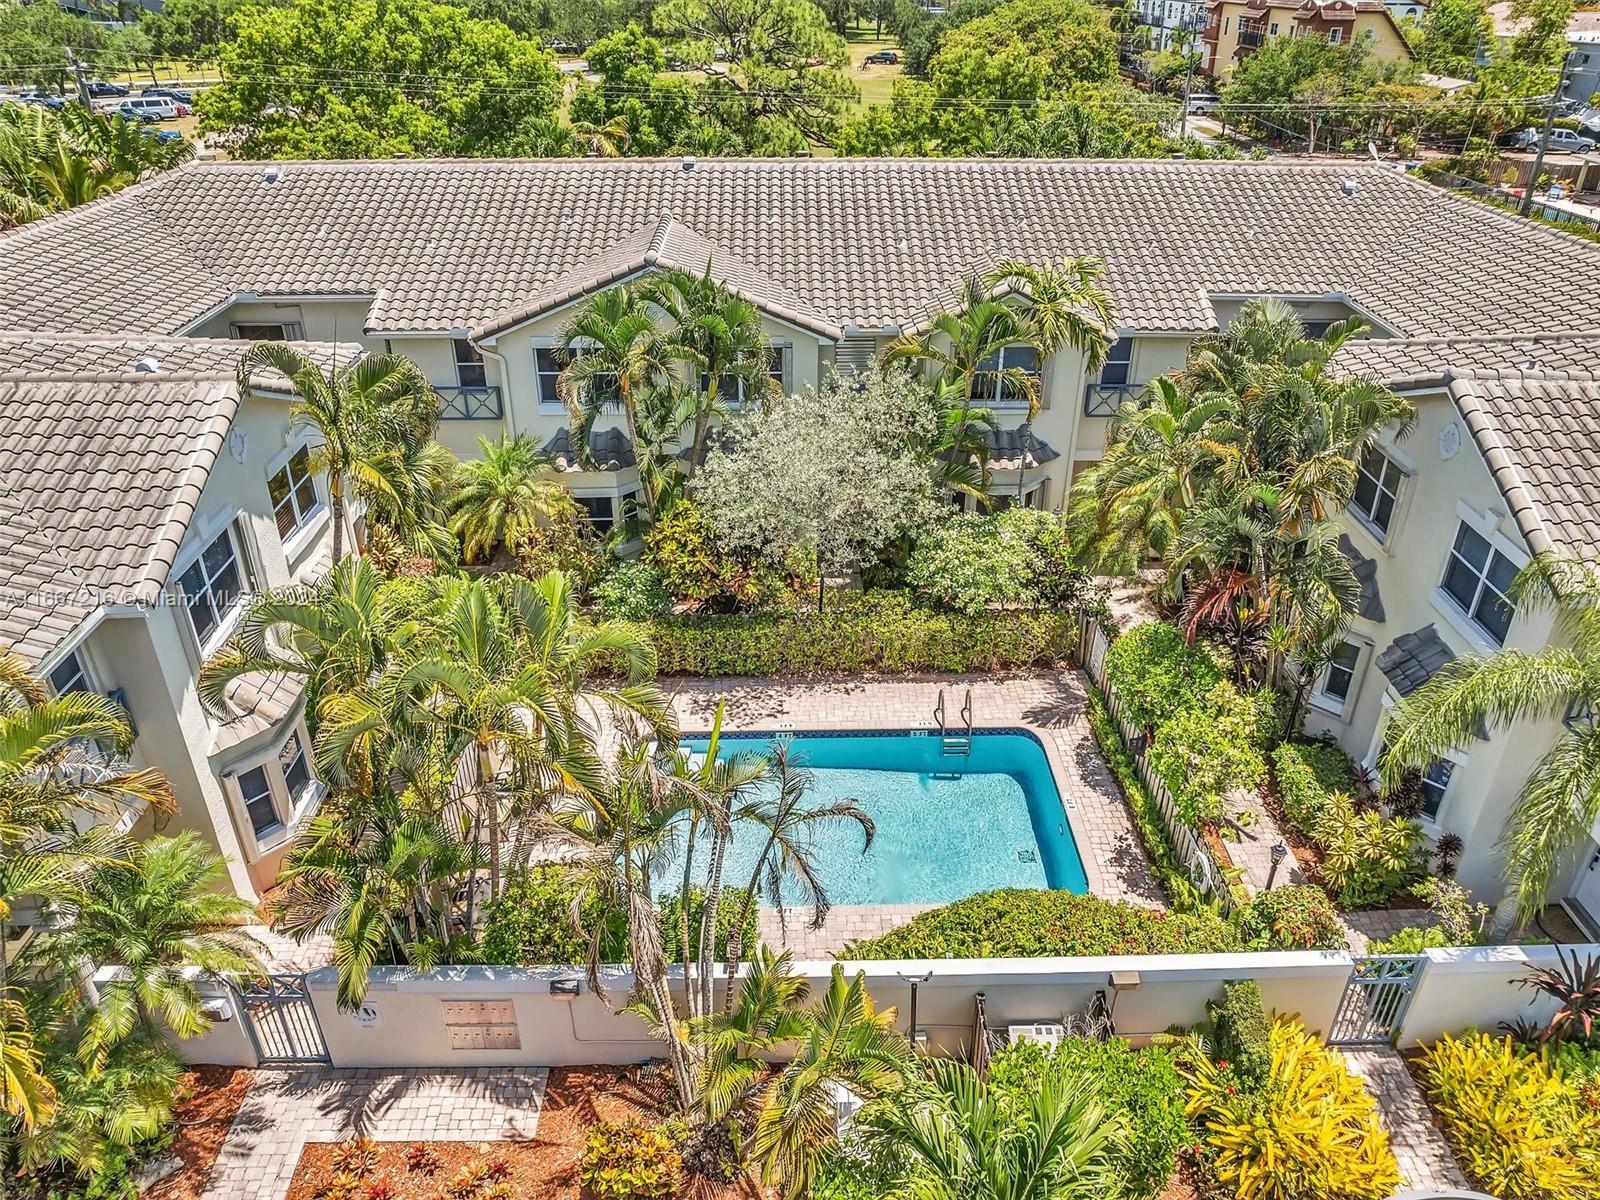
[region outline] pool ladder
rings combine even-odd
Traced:
[[[948,732],[946,719],[944,690],[940,690],[934,713],[934,719],[939,729],[942,755],[969,757],[971,752],[973,720],[971,691],[969,687],[965,694],[961,715],[965,728],[964,734],[952,734]]]

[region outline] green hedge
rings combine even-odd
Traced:
[[[1345,949],[1347,944],[1346,932],[1331,901],[1320,888],[1309,886],[1280,886],[1261,893],[1239,913],[1239,928],[1242,936],[1251,949],[1272,950],[1317,949]]]
[[[1337,747],[1319,743],[1283,743],[1272,752],[1271,758],[1278,791],[1285,813],[1293,827],[1304,837],[1315,839],[1317,828],[1333,805],[1335,796],[1349,797],[1355,785],[1354,765],[1350,757]]]
[[[588,961],[588,943],[572,928],[570,910],[578,888],[569,871],[557,864],[545,864],[533,867],[509,884],[488,914],[480,947],[484,963],[508,965],[580,964]],[[609,963],[627,962],[629,952],[626,924],[620,912],[608,912],[596,896],[586,896],[580,915],[585,929],[602,928],[601,961]],[[728,932],[737,920],[746,893],[741,889],[725,889],[720,899],[717,926],[716,954],[725,957]],[[664,895],[659,901],[664,952],[669,962],[678,957],[679,900],[675,894]],[[699,889],[693,889],[690,910],[691,931],[697,930],[705,899]],[[757,922],[754,908],[742,939],[747,953],[757,942]]]
[[[1254,980],[1242,980],[1225,984],[1221,1001],[1208,1006],[1214,1034],[1214,1051],[1217,1058],[1230,1062],[1239,1079],[1257,1088],[1265,1087],[1271,1075],[1270,1023],[1265,1013],[1259,984]]]
[[[1189,644],[1176,626],[1166,622],[1150,622],[1136,626],[1114,639],[1105,653],[1106,686],[1116,694],[1126,716],[1136,728],[1153,729],[1183,710],[1202,707],[1206,694],[1225,677],[1207,648],[1200,644]]]
[[[661,617],[648,624],[662,675],[733,676],[803,675],[878,671],[892,673],[923,671],[970,672],[1063,662],[1070,658],[1078,642],[1078,617],[1072,612],[997,612],[974,615],[936,611],[914,605],[903,593],[880,591],[832,599],[823,615],[804,608],[726,615]]]
[[[1166,828],[1159,807],[1140,779],[1134,761],[1122,741],[1099,690],[1091,682],[1087,689],[1087,713],[1090,727],[1101,753],[1121,787],[1154,873],[1170,902],[1191,891],[1193,886],[1166,833]]]
[[[1181,821],[1196,828],[1214,824],[1225,815],[1225,794],[1235,790],[1254,791],[1267,777],[1267,764],[1260,748],[1263,733],[1262,704],[1225,682],[1216,683],[1201,699],[1197,706],[1180,709],[1158,726],[1149,754],[1150,766],[1167,787]]]
[[[1126,902],[1056,890],[1002,889],[975,895],[918,915],[911,922],[882,936],[851,945],[838,956],[847,960],[1034,957],[1231,952],[1243,948],[1236,932],[1225,920],[1209,914],[1187,915],[1149,909]]]

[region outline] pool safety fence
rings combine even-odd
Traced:
[[[897,1028],[910,1037],[911,986],[917,984],[916,1041],[935,1054],[969,1057],[979,1027],[993,1035],[985,1049],[1022,1036],[1045,1040],[1082,1033],[1090,1015],[1098,1037],[1111,1032],[1135,1044],[1205,1021],[1207,1002],[1220,999],[1225,982],[1256,979],[1268,1011],[1297,1017],[1310,1031],[1332,1036],[1361,964],[1343,951],[1285,952],[1068,958],[905,960],[841,964],[849,975],[861,970],[877,1004],[896,1009]],[[394,967],[374,968],[364,1001],[352,1011],[338,1006],[332,966],[304,973],[304,997],[312,1008],[327,1062],[334,1066],[378,1068],[626,1064],[661,1058],[662,1047],[638,1018],[611,1010],[625,1002],[634,981],[626,967],[604,968],[607,1002],[591,989],[580,966],[506,967],[463,966],[420,972]],[[1546,1019],[1554,1003],[1517,985],[1528,965],[1555,965],[1555,946],[1430,950],[1420,957],[1406,1007],[1388,1037],[1402,1047],[1430,1043],[1446,1032],[1494,1028],[1502,1021]],[[177,1044],[188,1062],[254,1066],[264,1062],[258,1039],[251,1038],[252,1011],[230,984],[201,979],[213,1023],[207,1034]],[[811,960],[794,966],[816,995],[825,988],[834,963]],[[984,1021],[976,1021],[981,993]]]
[[[1080,617],[1079,664],[1104,698],[1121,742],[1134,762],[1140,781],[1157,805],[1168,844],[1182,865],[1192,884],[1205,895],[1217,901],[1225,913],[1232,911],[1235,902],[1234,889],[1229,882],[1228,867],[1196,829],[1181,818],[1168,788],[1156,774],[1148,759],[1148,731],[1137,728],[1127,717],[1124,703],[1107,681],[1105,659],[1110,639],[1099,623],[1086,615]]]

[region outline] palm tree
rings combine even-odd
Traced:
[[[0,1109],[29,1131],[50,1120],[56,1106],[55,1088],[44,1072],[42,1056],[36,1044],[27,1014],[22,1004],[10,996],[0,997]]]
[[[1031,335],[1029,341],[1043,359],[1069,346],[1084,355],[1086,372],[1098,372],[1108,350],[1111,323],[1109,299],[1096,283],[1103,272],[1103,264],[1093,256],[1065,259],[1060,266],[1008,260],[997,265],[987,276],[988,287],[1003,294],[1008,291],[1023,297],[1023,314]]]
[[[621,157],[625,155],[632,135],[627,114],[616,114],[603,124],[595,124],[581,121],[573,123],[573,131],[588,147],[590,152],[598,157],[607,158]]]
[[[895,1031],[896,1009],[877,1009],[861,971],[847,980],[841,965],[834,965],[828,987],[814,1004],[802,1008],[808,989],[790,976],[788,953],[775,957],[762,948],[741,984],[741,998],[731,1011],[695,1024],[693,1036],[709,1049],[702,1081],[709,1113],[726,1112],[746,1094],[759,1071],[758,1057],[789,1046],[793,1053],[764,1086],[759,1114],[750,1141],[751,1154],[761,1163],[763,1183],[781,1186],[785,1200],[808,1196],[818,1164],[838,1146],[836,1092],[841,1087],[869,1103],[898,1093],[915,1073],[915,1057],[905,1036]]]
[[[17,225],[51,212],[84,204],[130,184],[153,172],[176,166],[194,153],[187,140],[163,141],[149,135],[138,122],[116,115],[92,113],[74,104],[57,114],[33,105],[8,105],[0,110],[0,216]]]
[[[1391,710],[1381,764],[1383,787],[1392,789],[1408,771],[1426,768],[1452,748],[1466,745],[1482,728],[1565,718],[1574,713],[1592,713],[1600,696],[1600,562],[1548,551],[1533,558],[1514,581],[1513,598],[1519,612],[1553,611],[1557,636],[1546,648],[1531,652],[1504,649],[1486,657],[1467,655],[1448,664]],[[1508,902],[1497,923],[1503,928],[1534,918],[1546,903],[1555,872],[1600,816],[1600,727],[1591,720],[1564,720],[1561,733],[1531,771],[1500,835]]]
[[[450,530],[461,539],[464,559],[469,562],[488,560],[499,546],[512,546],[570,502],[564,489],[542,475],[553,465],[524,434],[513,438],[479,439],[481,458],[461,464],[456,474],[455,491],[450,503]]]
[[[647,518],[654,518],[659,488],[654,461],[658,430],[646,426],[640,416],[648,392],[660,385],[667,371],[667,349],[646,306],[641,292],[624,284],[596,294],[581,307],[563,332],[562,343],[569,360],[558,379],[558,392],[570,409],[572,424],[571,434],[581,458],[589,457],[589,437],[600,414],[612,403],[620,405],[640,468],[641,491]]]
[[[1036,375],[1019,367],[995,368],[1001,351],[1011,346],[1032,346],[1033,332],[1020,308],[992,297],[981,280],[973,278],[963,282],[958,310],[936,312],[922,331],[900,335],[883,353],[884,365],[902,362],[930,364],[937,379],[959,386],[961,395],[971,400],[1004,395],[1022,397],[1028,402],[1030,420],[1038,408],[1039,396]]]
[[[907,1159],[906,1192],[927,1200],[1089,1200],[1113,1191],[1111,1157],[1116,1135],[1090,1081],[1072,1082],[1047,1074],[1024,1112],[1016,1113],[997,1099],[967,1063],[942,1060],[932,1062],[929,1082],[912,1085],[892,1103],[873,1106],[862,1115],[868,1138],[893,1145]]]
[[[155,1041],[165,1029],[183,1039],[200,1035],[210,1026],[202,1008],[202,996],[187,972],[192,968],[216,978],[260,974],[259,944],[241,928],[253,918],[250,903],[218,887],[224,877],[222,858],[205,848],[191,830],[175,837],[155,837],[134,845],[125,861],[101,862],[90,871],[70,924],[56,939],[60,960],[119,968],[118,978],[97,985],[98,1000],[85,1023],[81,1045],[90,1062],[102,1063],[110,1047],[136,1033]]]
[[[690,390],[692,428],[686,472],[690,478],[704,461],[711,419],[725,414],[728,397],[722,393],[729,388],[742,393],[745,402],[764,399],[776,386],[769,372],[769,344],[763,332],[758,308],[712,278],[710,260],[701,276],[674,269],[654,276],[640,289],[647,300],[662,311],[672,324],[665,335],[668,355],[687,365],[695,381]]]
[[[742,909],[730,932],[725,977],[735,978],[743,949],[742,934],[752,916],[759,896],[782,915],[786,906],[782,888],[786,879],[799,883],[802,893],[801,903],[812,908],[811,928],[820,930],[832,905],[819,875],[808,835],[816,823],[843,820],[857,822],[863,834],[863,855],[870,849],[875,832],[875,823],[856,799],[846,798],[819,807],[805,804],[814,784],[814,775],[794,758],[791,737],[775,738],[768,752],[772,790],[765,790],[734,814],[735,819],[757,824],[767,832],[752,869]],[[726,991],[725,1008],[733,1004],[733,990]]]
[[[352,365],[335,362],[326,368],[300,350],[281,343],[254,344],[241,358],[238,368],[239,388],[246,391],[257,369],[276,370],[288,379],[296,398],[290,408],[290,421],[310,426],[317,440],[312,444],[311,469],[327,474],[333,530],[333,558],[336,563],[343,557],[346,487],[353,487],[357,496],[393,502],[399,498],[394,478],[402,444],[415,434],[421,414],[437,409],[432,390],[420,368],[405,356],[389,354],[365,356]]]

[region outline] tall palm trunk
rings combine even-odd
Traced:
[[[741,963],[743,948],[743,931],[750,919],[755,906],[757,890],[761,874],[777,840],[777,835],[774,831],[769,833],[769,837],[756,861],[737,920],[729,932],[726,965],[726,981],[723,1008],[725,1013],[731,1010],[734,990],[733,981]]]
[[[698,820],[692,813],[689,818],[689,828],[686,839],[678,918],[679,955],[686,985],[686,997],[691,1016],[696,1016],[692,990],[687,988],[687,981],[691,978],[695,952],[690,935],[689,899],[691,894],[694,853]]]
[[[644,449],[640,436],[637,413],[631,385],[624,375],[618,377],[618,388],[629,436],[636,458],[641,493],[644,497],[648,518],[653,523],[656,512],[656,494],[653,467],[646,469],[643,462]]]
[[[332,561],[336,566],[342,557],[344,534],[344,519],[345,509],[342,476],[330,467],[329,476],[329,488],[332,529]]]
[[[712,1011],[714,1000],[714,983],[712,963],[714,957],[717,910],[720,904],[726,848],[731,836],[731,828],[726,824],[714,829],[704,906],[701,918],[697,951],[698,984],[700,991],[698,1010],[702,1015]]]
[[[481,741],[477,743],[478,766],[480,778],[481,795],[487,798],[486,823],[489,847],[490,901],[497,900],[500,892],[500,843],[499,796],[493,785],[492,767],[487,745]]]

